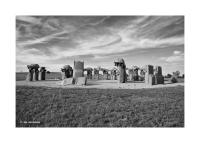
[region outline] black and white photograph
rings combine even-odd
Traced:
[[[0,129],[1,135],[0,142],[31,143],[60,143],[64,142],[81,143],[128,143],[132,142],[145,143],[178,143],[199,142],[200,118],[199,111],[200,107],[199,84],[200,79],[199,72],[200,51],[199,46],[200,21],[199,16],[200,11],[199,1],[179,0],[116,0],[72,0],[28,0],[22,0],[14,1],[8,0],[1,2],[1,13],[0,26],[1,30],[0,83],[1,90],[0,101]]]
[[[16,93],[15,97],[16,109],[16,128],[26,127],[79,127],[96,128],[100,127],[111,128],[159,127],[166,128],[171,127],[176,128],[185,127],[185,108],[184,103],[185,99],[184,86],[185,73],[184,68],[184,15],[80,15],[16,15]]]

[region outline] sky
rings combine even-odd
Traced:
[[[26,65],[36,63],[41,66],[45,66],[50,71],[55,71],[59,72],[61,67],[70,64],[73,68],[73,60],[79,60],[84,61],[84,67],[95,67],[100,66],[103,68],[113,69],[114,65],[114,61],[120,58],[124,59],[127,67],[137,66],[142,67],[149,64],[155,66],[157,65],[162,66],[163,74],[171,73],[178,70],[183,74],[184,72],[184,16],[16,16],[16,72],[24,71],[28,71]]]

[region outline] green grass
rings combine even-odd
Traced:
[[[140,89],[136,90],[120,89],[67,89],[59,88],[37,87],[16,86],[16,126],[19,127],[184,127],[184,87],[182,86],[154,89]],[[25,121],[38,121],[41,123],[22,123]]]

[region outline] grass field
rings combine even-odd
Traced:
[[[112,89],[69,89],[59,88],[39,87],[17,86],[16,89],[16,126],[19,127],[184,127],[184,87],[182,86],[164,88],[150,89]]]

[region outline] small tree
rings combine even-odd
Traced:
[[[180,73],[180,71],[175,71],[177,72],[173,72],[173,76],[179,77]]]

